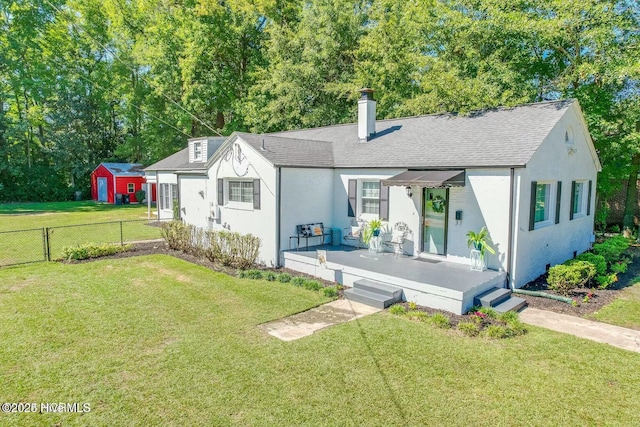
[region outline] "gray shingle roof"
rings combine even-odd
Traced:
[[[296,147],[295,151],[284,150],[279,158],[279,165],[296,165],[300,161],[301,151],[295,146],[302,141],[307,148],[311,149],[310,141],[322,141],[323,151],[327,141],[332,143],[334,167],[391,167],[414,168],[453,168],[497,166],[522,166],[527,163],[553,127],[575,100],[564,100],[523,105],[511,108],[503,108],[480,111],[467,116],[442,114],[376,121],[376,135],[367,143],[358,143],[357,124],[352,124],[282,132],[271,134],[264,137],[280,137],[279,144],[285,144],[285,139],[290,140],[290,148]]]
[[[115,176],[142,176],[144,173],[141,164],[135,163],[104,163],[100,163],[106,168]]]
[[[334,160],[332,143],[324,141],[294,138],[286,137],[286,138],[270,135],[260,135],[240,132],[236,132],[236,135],[251,146],[275,166],[323,167],[334,167]]]
[[[189,146],[155,163],[144,169],[144,171],[162,171],[185,170],[207,170],[207,162],[197,162],[189,163]],[[208,137],[208,158],[210,159],[224,142],[226,138],[222,137]],[[190,140],[200,140],[203,138],[191,138]]]

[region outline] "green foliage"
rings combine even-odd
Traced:
[[[73,246],[69,246],[63,247],[61,255],[61,260],[81,260],[106,256],[128,251],[132,249],[132,245],[108,244],[100,244],[90,243],[88,244]]]
[[[596,276],[595,280],[598,285],[599,289],[606,289],[609,287],[618,280],[617,275],[616,273],[609,273],[611,274],[600,275]]]
[[[254,269],[244,270],[244,277],[249,279],[258,280],[263,278],[263,272],[260,270]]]
[[[272,271],[267,271],[263,273],[263,278],[268,281],[274,281],[277,279],[277,275]]]
[[[277,280],[282,283],[287,283],[291,281],[292,277],[289,273],[281,273],[277,275]]]
[[[305,280],[304,285],[303,283],[304,288],[310,290],[314,291],[318,291],[323,288],[322,284],[319,282],[315,280]]]
[[[480,332],[480,328],[478,324],[474,322],[470,321],[462,321],[458,323],[457,328],[460,331],[464,334],[468,336],[478,336]]]
[[[371,219],[367,224],[364,230],[363,235],[363,243],[368,245],[371,239],[376,231],[380,231],[382,227],[382,221],[379,219]]]
[[[607,269],[607,263],[605,259],[602,255],[598,255],[590,252],[584,252],[573,259],[566,262],[565,264],[570,265],[576,262],[581,261],[585,261],[591,263],[596,269],[596,274],[600,275],[606,273]]]
[[[489,245],[490,239],[488,236],[488,230],[483,226],[481,230],[477,233],[473,231],[468,231],[466,235],[468,239],[467,241],[468,247],[474,246],[474,250],[475,249],[480,251],[480,255],[483,260],[487,251],[492,254],[495,254],[495,250]]]
[[[484,335],[490,338],[499,339],[503,339],[509,337],[510,335],[508,327],[504,325],[491,324],[486,327],[483,331],[483,335]]]
[[[442,329],[447,329],[451,327],[451,325],[449,317],[441,313],[436,313],[432,315],[431,315],[429,319],[429,322],[435,326]]]
[[[621,274],[626,272],[628,267],[628,262],[625,260],[620,260],[622,261],[615,262],[611,264],[610,268],[613,273],[619,273]]]
[[[302,277],[295,277],[289,282],[293,285],[297,287],[303,287],[305,284],[306,283],[306,279]]]
[[[144,190],[140,189],[135,192],[135,197],[137,201],[138,202],[142,204],[146,197],[146,193]]]
[[[322,290],[324,296],[330,298],[337,298],[338,296],[338,291],[337,287],[333,286],[329,287],[324,287]]]
[[[550,288],[566,295],[573,289],[584,285],[596,275],[596,269],[594,265],[585,261],[578,261],[568,265],[557,265],[549,269],[549,272],[547,280]]]
[[[622,256],[629,247],[629,240],[622,236],[616,236],[608,239],[601,243],[595,244],[593,246],[593,252],[594,254],[603,256],[607,263],[611,264],[615,262],[620,261]]]
[[[400,316],[405,314],[407,310],[406,309],[403,305],[399,304],[394,304],[389,308],[389,312],[394,315]]]
[[[408,319],[415,321],[424,322],[428,322],[430,317],[428,313],[419,310],[411,309],[412,310],[408,310],[405,314]]]

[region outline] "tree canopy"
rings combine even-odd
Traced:
[[[357,90],[365,86],[375,88],[379,119],[451,111],[463,113],[485,108],[564,98],[579,99],[604,167],[598,188],[602,199],[613,191],[612,178],[635,183],[640,164],[640,6],[633,0],[600,0],[582,3],[571,0],[255,0],[144,0],[0,0],[0,201],[64,199],[78,189],[88,191],[89,172],[101,161],[129,161],[150,164],[182,148],[188,137],[231,133],[236,130],[266,132],[355,121]]]

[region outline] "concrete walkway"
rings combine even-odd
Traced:
[[[521,311],[519,316],[521,321],[528,324],[545,328],[560,332],[569,334],[618,347],[624,349],[640,353],[640,331],[585,319],[573,316],[528,307]]]
[[[345,299],[340,299],[306,311],[275,321],[260,325],[260,327],[271,335],[284,341],[292,341],[303,337],[308,336],[321,329],[334,325],[357,319],[367,315],[381,311],[381,309],[368,306],[357,302],[353,302]]]

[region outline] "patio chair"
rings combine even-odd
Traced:
[[[366,225],[366,221],[353,219],[351,222],[351,226],[344,228],[343,233],[343,238],[346,243],[355,243],[356,247],[361,248],[365,248],[366,246],[363,239],[364,232]]]
[[[392,235],[390,240],[381,242],[386,246],[392,248],[396,258],[397,258],[401,251],[404,255],[404,245],[410,230],[407,224],[403,222],[395,223],[392,231]]]

